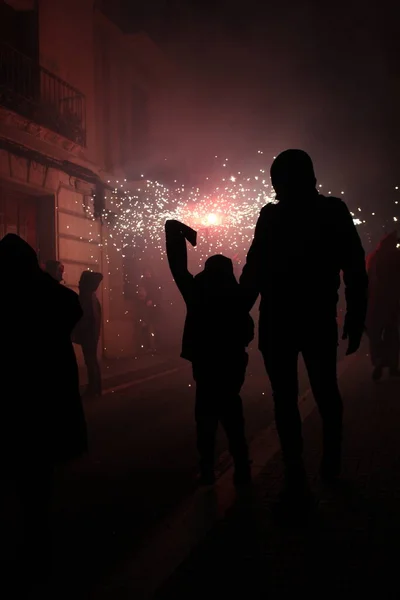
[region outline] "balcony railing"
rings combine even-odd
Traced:
[[[85,96],[77,90],[7,44],[0,43],[0,105],[21,115],[38,124],[42,125],[72,141],[81,145],[86,146],[86,114]]]

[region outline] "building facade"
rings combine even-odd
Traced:
[[[65,265],[65,284],[77,291],[81,272],[86,269],[101,271],[105,277],[98,293],[103,307],[102,354],[109,358],[135,355],[137,351],[135,308],[131,300],[124,297],[124,279],[122,259],[118,250],[105,243],[108,231],[99,216],[104,206],[107,184],[119,177],[128,177],[143,160],[157,154],[161,137],[167,135],[164,106],[174,74],[157,48],[146,35],[125,35],[97,8],[94,0],[7,0],[0,3],[0,237],[9,232],[18,233],[37,250],[40,260],[58,259]],[[83,359],[77,347],[78,359]]]

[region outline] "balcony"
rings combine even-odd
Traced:
[[[0,105],[15,112],[28,119],[51,130],[73,142],[82,146],[86,146],[86,103],[84,95],[64,81],[43,68],[34,61],[20,53],[10,46],[4,43],[0,43]]]

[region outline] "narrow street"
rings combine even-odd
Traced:
[[[108,392],[98,401],[85,402],[85,409],[89,430],[90,452],[82,459],[65,467],[57,473],[53,520],[53,569],[58,598],[91,598],[91,592],[109,578],[126,561],[139,552],[143,546],[174,512],[179,512],[186,501],[190,499],[197,488],[197,454],[195,442],[194,403],[194,387],[189,364],[184,361],[173,362],[162,372],[156,370],[132,381],[130,386],[125,379],[122,386]],[[243,390],[247,435],[250,443],[274,421],[271,393],[260,353],[254,348],[249,351],[250,357],[247,377]],[[20,517],[11,491],[6,497],[4,550],[9,558],[14,551],[20,525]],[[219,430],[217,452],[217,475],[223,475],[231,465],[224,434]],[[300,359],[300,395],[304,394],[308,388],[305,370]]]
[[[251,494],[234,500],[227,511],[206,532],[179,563],[170,572],[170,576],[154,593],[141,597],[162,600],[175,600],[240,597],[253,599],[306,597],[350,600],[356,598],[400,598],[398,571],[398,542],[400,530],[400,460],[399,429],[400,418],[399,379],[385,376],[379,383],[371,383],[371,366],[367,353],[362,351],[344,362],[340,380],[345,407],[342,476],[332,485],[325,485],[319,476],[321,456],[321,422],[314,404],[303,423],[305,447],[305,465],[313,496],[314,509],[293,523],[287,513],[283,520],[275,510],[284,476],[281,454],[277,452],[265,463],[255,478]],[[106,590],[99,600],[138,598],[137,573],[132,566],[124,578],[119,574],[120,587]],[[209,493],[218,497],[219,489]]]
[[[105,395],[98,403],[85,405],[90,435],[90,454],[78,463],[59,473],[55,509],[55,566],[59,577],[75,589],[78,584],[80,589],[90,588],[135,550],[146,537],[196,486],[197,460],[193,411],[194,389],[189,366],[183,361],[180,370],[155,377],[126,389]],[[271,395],[259,352],[254,350],[250,352],[250,361],[247,380],[243,392],[249,442],[271,423],[273,417]],[[228,467],[225,436],[220,432],[218,442],[219,472]],[[301,367],[301,391],[306,390],[307,380]]]

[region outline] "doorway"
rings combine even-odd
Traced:
[[[31,245],[34,250],[38,252],[38,237],[37,224],[38,198],[33,196],[9,189],[5,188],[1,188],[0,193],[0,238],[9,233],[13,233],[18,235]]]

